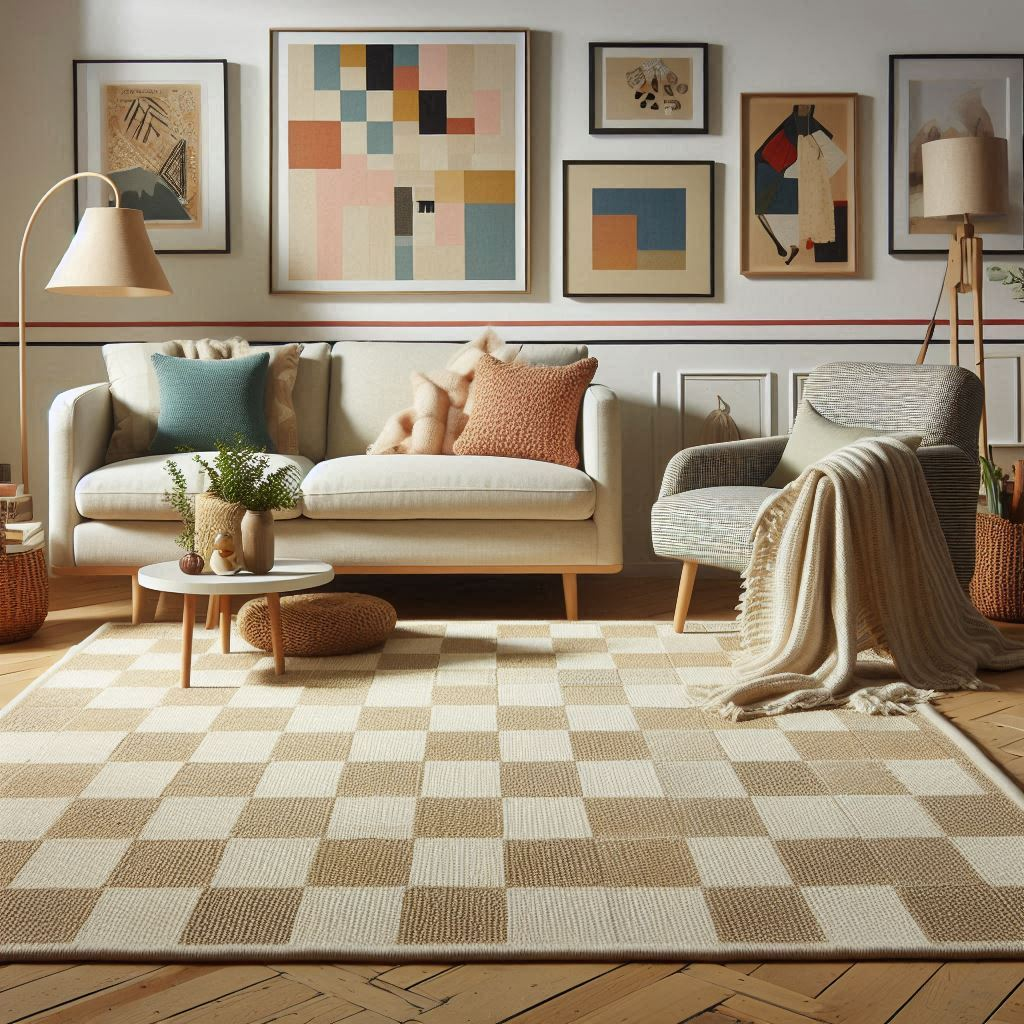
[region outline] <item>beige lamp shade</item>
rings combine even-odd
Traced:
[[[922,145],[923,179],[923,212],[925,217],[953,217],[1004,214],[1008,207],[1008,173],[1007,140],[1000,138],[973,136],[935,140]]]
[[[119,207],[89,207],[85,212],[70,245],[47,286],[48,291],[65,294],[122,297],[153,297],[170,295],[172,290],[153,250],[141,210]]]

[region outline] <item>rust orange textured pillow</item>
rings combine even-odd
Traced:
[[[473,407],[468,423],[453,448],[456,455],[504,456],[550,462],[576,468],[580,460],[575,444],[576,427],[582,397],[597,369],[598,359],[591,357],[563,366],[545,366],[519,362],[504,363],[484,354],[477,364]]]

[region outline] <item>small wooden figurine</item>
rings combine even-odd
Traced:
[[[221,532],[216,535],[213,550],[210,557],[210,566],[214,573],[220,575],[232,575],[238,573],[241,568],[240,562],[236,551],[234,539],[231,533]]]

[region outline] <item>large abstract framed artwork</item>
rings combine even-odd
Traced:
[[[714,163],[709,161],[567,161],[563,163],[563,294],[568,297],[705,297],[714,295]]]
[[[75,170],[99,170],[111,177],[121,190],[121,205],[142,210],[153,247],[159,253],[225,253],[230,251],[227,131],[227,61],[226,60],[80,60],[73,63],[74,98]],[[87,207],[113,201],[97,179],[82,179],[75,184],[75,226]]]
[[[1007,138],[1009,205],[1006,215],[976,219],[978,233],[984,235],[986,255],[1024,252],[1024,55],[946,55],[890,55],[889,114],[889,253],[896,254],[926,253],[947,255],[950,226],[948,220],[923,217],[923,183],[921,147],[935,139],[981,135]]]
[[[856,127],[857,95],[844,93],[801,94],[781,93],[777,94],[743,94],[741,101],[741,272],[748,276],[781,276],[788,277],[857,274],[859,224]]]
[[[589,45],[589,100],[590,134],[702,134],[708,132],[708,43],[620,43],[596,42]]]
[[[524,292],[528,290],[528,33],[523,30],[417,30],[401,31],[272,30],[271,35],[271,290],[277,292]]]

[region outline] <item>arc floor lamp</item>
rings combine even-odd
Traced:
[[[28,220],[21,243],[19,263],[19,349],[20,455],[21,482],[26,494],[30,493],[28,447],[27,340],[26,265],[29,239],[39,212],[53,194],[65,185],[83,178],[98,178],[107,184],[114,193],[114,206],[87,208],[71,242],[46,287],[47,291],[64,294],[115,297],[158,297],[172,294],[172,290],[151,245],[140,210],[121,207],[119,189],[113,180],[99,172],[85,171],[71,175],[57,182],[40,199]]]

